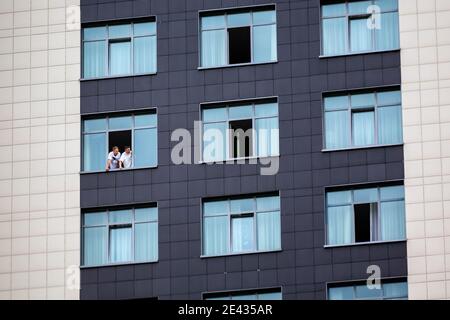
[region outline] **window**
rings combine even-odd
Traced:
[[[157,117],[155,113],[137,113],[135,114],[122,114],[100,118],[87,118],[83,120],[83,171],[87,172],[100,171],[105,170],[107,162],[108,154],[114,146],[118,146],[120,154],[124,152],[127,145],[131,148],[131,159],[129,168],[153,167],[157,165]]]
[[[215,162],[256,156],[261,157],[278,156],[279,150],[278,106],[276,102],[266,102],[250,103],[243,104],[236,104],[225,106],[202,107],[203,134],[203,161],[210,162]]]
[[[328,299],[331,300],[406,300],[408,297],[408,286],[406,281],[392,280],[391,279],[382,281],[380,289],[369,289],[366,283],[362,283],[353,285],[331,285],[328,289]]]
[[[155,73],[157,68],[156,61],[157,54],[156,47],[156,23],[154,22],[138,22],[132,23],[91,27],[83,28],[83,77],[86,79],[113,76],[121,76],[126,75]]]
[[[280,289],[263,289],[259,290],[244,290],[231,292],[227,292],[207,293],[203,295],[204,300],[282,300],[282,294]]]
[[[158,260],[158,211],[156,207],[137,207],[117,210],[101,210],[93,212],[85,212],[82,219],[83,251],[83,266],[92,266],[119,263],[136,262],[150,262]]]
[[[402,133],[402,123],[401,94],[399,90],[393,91],[384,91],[355,93],[343,95],[336,95],[324,97],[324,109],[325,149],[336,149],[366,147],[380,145],[400,144],[403,140]]]
[[[388,241],[403,240],[406,238],[405,229],[405,219],[404,186],[390,186],[332,191],[326,193],[327,211],[327,245],[343,245],[357,243],[363,243],[377,241]]]
[[[371,0],[369,1],[345,1],[322,5],[322,54],[326,56],[375,51],[399,49],[398,1],[399,0]]]
[[[221,255],[262,251],[269,251],[281,249],[280,208],[280,203],[279,196],[259,196],[248,198],[235,198],[217,201],[205,201],[203,204],[203,255],[208,256]]]
[[[207,13],[201,16],[201,67],[217,67],[236,64],[270,62],[277,61],[276,11],[272,9],[260,8],[249,11],[232,11],[224,13],[216,14]]]

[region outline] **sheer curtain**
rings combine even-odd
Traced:
[[[110,44],[110,75],[116,75],[131,74],[131,46],[130,42],[114,42]]]
[[[110,229],[110,256],[111,262],[122,262],[131,261],[131,234],[132,230],[128,227],[124,227],[120,228],[114,228]]]
[[[406,238],[405,229],[405,209],[404,201],[394,201],[390,202],[381,202],[381,234],[382,240],[400,240]]]
[[[227,122],[221,122],[219,123],[210,123],[204,124],[203,129],[203,161],[222,161],[227,158],[227,154],[226,150],[227,146]]]
[[[202,67],[221,66],[227,64],[226,39],[226,30],[220,30],[202,31],[202,42],[201,46],[202,56]]]
[[[84,135],[83,160],[83,171],[102,171],[105,167],[107,154],[106,153],[106,133],[98,133],[96,134],[88,134]]]
[[[158,224],[154,222],[150,223],[139,223],[135,225],[135,261],[157,261],[158,257]]]
[[[256,119],[256,143],[257,152],[256,150],[258,156],[268,156],[277,155],[279,152],[279,137],[278,118],[265,118],[263,119]]]
[[[156,59],[157,55],[156,48],[156,36],[151,36],[149,37],[140,37],[134,39],[134,73],[145,73],[156,72]]]
[[[84,67],[83,72],[83,78],[89,78],[100,77],[105,76],[106,56],[106,41],[94,41],[92,42],[84,42],[83,63]]]
[[[327,213],[328,245],[344,244],[348,244],[352,242],[353,225],[352,212],[352,206],[340,206],[338,207],[329,207]]]
[[[257,214],[257,222],[258,244],[258,250],[264,251],[280,249],[281,247],[281,238],[280,219],[280,215],[279,210],[275,212],[263,212]]]
[[[277,58],[277,44],[276,29],[276,25],[267,25],[263,26],[253,26],[253,56],[254,62],[258,62],[275,61]]]
[[[375,29],[376,47],[377,50],[383,50],[394,49],[399,48],[399,34],[398,15],[397,11],[392,13],[383,13],[379,15],[380,19],[380,29]]]
[[[84,265],[99,265],[107,263],[107,252],[106,248],[107,236],[107,227],[91,227],[84,229]]]
[[[157,128],[150,128],[148,129],[139,129],[134,131],[134,159],[133,159],[135,167],[146,167],[155,166],[157,163]]]
[[[367,51],[372,49],[372,30],[368,26],[368,18],[362,19],[350,19],[350,41],[351,51],[354,52]]]
[[[232,226],[232,252],[240,252],[254,250],[254,245],[253,222],[253,217],[246,217],[244,218],[232,218],[231,222]]]
[[[353,112],[352,116],[353,118],[353,142],[355,146],[364,146],[374,144],[375,131],[374,116],[374,111],[368,112]]]
[[[325,115],[326,146],[326,148],[332,149],[337,148],[347,147],[349,144],[349,135],[350,129],[348,124],[349,122],[349,116],[348,111],[335,111],[333,112],[326,112]]]
[[[346,18],[335,18],[331,19],[323,19],[323,29],[322,33],[323,37],[323,55],[334,55],[343,54],[347,51],[346,47],[347,45],[346,36],[347,22]]]
[[[215,216],[211,217],[204,217],[203,236],[204,234],[203,243],[203,247],[204,255],[218,255],[227,253],[228,231],[228,216]]]
[[[386,144],[401,143],[403,139],[402,138],[402,115],[400,106],[396,106],[392,107],[378,107],[378,126],[379,144]]]

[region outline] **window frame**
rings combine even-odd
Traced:
[[[385,299],[384,291],[380,297],[370,299],[366,299],[356,298],[356,287],[361,285],[366,284],[367,280],[353,280],[349,281],[326,282],[326,300],[330,300],[329,297],[329,290],[332,288],[344,288],[351,287],[353,292],[353,299],[347,301],[351,301],[356,300],[354,301],[377,300],[408,300],[408,296],[404,297],[394,297],[389,299]],[[383,290],[384,285],[396,283],[401,284],[405,283],[408,287],[409,285],[406,277],[387,277],[381,279],[381,290]],[[338,301],[344,301],[346,300],[335,300]]]
[[[201,253],[200,258],[211,258],[225,256],[230,256],[250,254],[260,253],[277,252],[282,251],[282,241],[281,218],[281,197],[279,193],[266,193],[268,194],[245,195],[233,196],[229,197],[209,198],[201,199],[201,214],[200,219],[201,223],[200,227],[201,237]],[[205,239],[204,234],[205,219],[204,204],[208,202],[215,202],[218,201],[227,201],[227,213],[213,216],[214,217],[227,217],[227,248],[226,253],[209,255],[205,254],[204,249],[205,245],[204,244]],[[268,250],[258,250],[258,236],[257,219],[258,213],[274,212],[276,210],[257,210],[256,198],[266,198],[270,197],[278,197],[280,205],[278,210],[280,222],[280,248]],[[233,252],[233,247],[232,221],[233,217],[251,216],[253,217],[253,250],[249,250],[237,252]],[[253,200],[253,211],[231,212],[230,202],[234,200]]]
[[[363,51],[351,51],[351,28],[350,24],[352,19],[361,19],[365,17],[368,19],[370,18],[373,20],[372,14],[366,13],[353,14],[349,14],[349,3],[359,1],[344,0],[328,3],[322,3],[325,1],[321,0],[320,3],[319,17],[320,23],[320,53],[319,58],[328,58],[346,56],[357,55],[361,55],[373,53],[396,51],[400,51],[400,39],[397,47],[388,49],[376,49],[376,42],[375,29],[371,30],[371,45],[372,49]],[[325,54],[324,49],[325,43],[323,33],[324,32],[323,21],[325,19],[335,19],[338,18],[346,18],[345,43],[345,52],[336,54]],[[323,17],[323,6],[329,4],[345,4],[346,11],[344,15],[339,15],[328,17]],[[380,14],[387,13],[397,13],[397,19],[399,19],[399,14],[398,1],[396,10],[391,10],[381,11]],[[371,5],[374,5],[374,0],[367,0],[371,1]],[[399,32],[400,25],[397,30],[398,34]],[[366,0],[361,0],[362,2]]]
[[[90,23],[82,24],[81,31],[81,43],[80,47],[81,55],[81,76],[80,81],[99,80],[104,79],[119,78],[135,76],[155,75],[158,71],[158,25],[157,16],[150,16],[131,20],[122,20],[106,21],[103,23]],[[155,71],[151,72],[144,72],[134,73],[134,39],[139,38],[143,38],[146,37],[155,37]],[[97,42],[102,40],[105,44],[105,50],[104,54],[105,62],[105,75],[96,77],[86,77],[84,74],[85,55],[84,50],[84,43]],[[110,69],[111,65],[111,52],[110,47],[111,43],[129,42],[130,44],[130,68],[131,72],[127,74],[111,75]],[[84,38],[84,30],[87,28],[94,28],[97,27],[106,27],[106,35],[104,39],[86,40]],[[130,25],[130,37],[117,37],[110,38],[109,33],[109,27],[119,25]],[[144,35],[134,35],[134,24],[138,24],[140,23],[154,23],[155,27],[155,33]]]
[[[388,187],[398,187],[402,186],[404,191],[405,187],[403,181],[393,181],[382,183],[368,184],[348,185],[329,187],[324,188],[324,228],[325,232],[324,243],[324,248],[348,247],[384,243],[389,243],[404,242],[407,240],[406,229],[405,232],[405,236],[403,239],[385,240],[381,240],[382,236],[381,231],[381,218],[382,214],[381,209],[381,204],[384,202],[403,201],[405,205],[405,195],[401,198],[390,199],[382,201],[381,198],[381,189]],[[351,206],[351,215],[352,223],[351,230],[352,234],[351,237],[352,241],[351,243],[329,244],[328,225],[328,203],[327,194],[330,192],[336,192],[339,191],[347,191],[351,192],[351,202],[347,205]],[[355,204],[370,204],[376,203],[376,222],[373,221],[373,212],[371,211],[370,223],[371,241],[361,242],[355,242],[355,212],[354,208]],[[377,189],[377,202],[354,202],[354,191],[357,190],[376,189]],[[376,240],[372,240],[374,226],[377,230]],[[344,205],[333,205],[329,207],[338,207]],[[406,220],[406,213],[404,217]]]
[[[400,111],[403,111],[403,107],[402,92],[400,86],[387,86],[385,87],[374,87],[358,89],[346,91],[336,91],[324,92],[322,95],[321,107],[322,105],[322,148],[321,152],[332,152],[349,150],[377,148],[393,146],[399,146],[404,144],[404,136],[402,132],[401,142],[383,144],[379,142],[379,108],[400,106]],[[347,133],[349,136],[346,147],[337,147],[327,148],[327,137],[326,114],[333,112],[344,112],[344,110],[347,114],[348,128]],[[353,113],[373,111],[374,113],[374,144],[364,145],[354,145],[353,124]],[[360,94],[374,94],[374,106],[359,107],[352,110],[351,97]],[[344,97],[347,96],[348,106],[346,109],[325,110],[325,102],[326,98],[339,97]],[[380,105],[379,103],[378,94],[388,92],[399,92],[400,96],[400,100],[399,104],[394,104]],[[403,125],[403,113],[401,113],[400,122],[400,129]]]
[[[80,252],[80,268],[90,268],[123,265],[149,263],[157,263],[159,260],[159,208],[158,203],[150,203],[148,204],[140,204],[133,206],[105,207],[93,208],[82,210],[80,222],[80,243],[81,247]],[[135,226],[139,224],[156,224],[157,228],[157,247],[156,260],[135,261],[135,245],[136,247],[135,238],[136,230]],[[106,237],[106,256],[107,262],[103,264],[87,265],[85,263],[85,253],[84,246],[86,241],[85,238],[85,230],[91,228],[97,228],[99,227],[105,227],[107,232]],[[129,261],[111,262],[111,229],[131,228],[131,255],[132,259]],[[135,209],[156,208],[157,212],[156,220],[153,219],[148,221],[140,221],[136,222],[135,215]],[[110,212],[120,211],[123,210],[131,210],[131,222],[125,222],[111,223],[109,220],[110,216]],[[93,213],[105,213],[107,218],[106,223],[105,224],[85,225],[85,215]]]
[[[281,297],[281,300],[283,300],[283,287],[267,287],[263,288],[256,288],[246,289],[230,290],[218,291],[202,292],[202,300],[215,300],[207,298],[213,298],[217,297],[222,298],[231,298],[228,300],[233,300],[232,297],[247,295],[253,295],[257,296],[261,294],[268,293],[280,293]]]
[[[227,9],[222,9],[202,10],[198,11],[198,66],[197,70],[203,70],[234,67],[267,64],[278,63],[278,30],[277,7],[277,3],[272,3],[270,4],[266,4],[247,6],[240,7],[240,6],[225,8]],[[203,30],[202,27],[202,18],[211,16],[224,16],[225,22],[225,27],[221,28],[206,29],[209,31],[225,30],[226,38],[225,46],[226,56],[226,64],[214,66],[202,66],[202,34]],[[250,52],[251,62],[231,64],[229,62],[229,51],[228,22],[227,15],[236,13],[251,13],[251,20],[249,25],[239,26],[242,27],[250,27]],[[255,25],[253,23],[253,12],[257,12],[260,11],[275,11],[275,22],[273,23],[257,24],[256,26],[262,26],[275,25],[275,36],[276,58],[275,60],[256,62],[254,61],[253,28]],[[237,27],[232,27],[229,29],[236,28]]]
[[[81,134],[81,148],[80,157],[81,167],[80,174],[102,173],[106,171],[104,170],[85,171],[84,155],[85,153],[84,143],[86,135],[104,133],[106,136],[106,143],[105,147],[106,151],[105,156],[105,166],[107,157],[110,151],[109,148],[109,133],[112,132],[131,131],[131,144],[130,146],[134,157],[135,131],[142,129],[156,129],[156,164],[151,166],[145,166],[135,167],[133,158],[133,166],[130,168],[123,168],[119,170],[111,170],[107,172],[113,172],[133,170],[148,169],[158,167],[158,159],[159,155],[158,144],[158,115],[157,108],[152,108],[148,109],[127,111],[120,111],[107,113],[91,114],[82,117],[80,126]],[[109,129],[109,118],[122,117],[130,116],[132,119],[132,126],[127,129]],[[105,130],[85,132],[84,123],[87,120],[96,120],[99,119],[106,119],[107,126]],[[135,126],[135,117],[140,115],[155,115],[156,119],[156,126]]]

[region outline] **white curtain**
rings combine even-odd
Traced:
[[[348,111],[336,111],[332,112],[325,112],[325,121],[326,143],[326,148],[330,149],[347,147],[349,144],[349,134],[350,130],[349,125],[349,116]]]
[[[213,216],[211,217],[205,217],[203,223],[204,221],[203,230],[203,255],[218,255],[227,253],[228,223],[228,216]]]
[[[221,30],[202,31],[202,41],[201,45],[202,59],[201,57],[203,67],[222,66],[227,64],[226,39],[226,33],[225,29]]]
[[[368,19],[350,19],[350,39],[351,51],[354,52],[367,51],[372,49],[372,30],[368,26]]]
[[[227,157],[227,150],[226,152],[227,144],[227,135],[228,131],[226,122],[222,122],[218,123],[210,123],[204,124],[203,129],[203,161],[224,161]]]
[[[256,138],[257,156],[268,156],[277,155],[279,152],[279,138],[278,117],[272,118],[256,119]]]
[[[131,261],[132,257],[131,256],[131,236],[132,232],[131,228],[127,227],[121,228],[114,228],[110,229],[110,258],[111,262],[124,262]]]
[[[83,63],[84,66],[83,71],[83,78],[90,78],[101,77],[106,75],[105,69],[106,65],[106,41],[95,41],[93,42],[84,42]]]
[[[140,37],[134,39],[134,73],[147,73],[156,72],[156,59],[157,55],[156,46],[156,36],[150,36],[148,37]]]
[[[139,129],[134,131],[134,152],[133,159],[135,167],[147,167],[156,166],[158,158],[157,155],[157,128],[150,128],[148,129]]]
[[[275,250],[281,248],[281,235],[280,218],[280,214],[279,210],[274,212],[263,212],[257,214],[257,222],[258,244],[258,250],[262,251]]]
[[[95,134],[85,134],[83,140],[84,144],[83,149],[83,171],[100,171],[105,168],[106,160],[106,133],[97,133]]]
[[[331,245],[344,244],[348,244],[352,242],[353,225],[352,212],[352,206],[339,206],[337,207],[329,207],[327,213],[328,244]]]
[[[379,50],[384,50],[395,49],[399,48],[399,34],[398,15],[397,11],[392,13],[383,13],[376,16],[380,18],[379,29],[375,29],[376,49]]]
[[[254,62],[258,62],[275,61],[277,58],[277,44],[276,25],[267,25],[263,26],[253,26],[253,56]]]
[[[110,75],[122,75],[131,73],[131,46],[130,42],[114,42],[110,44]]]
[[[135,225],[135,261],[157,261],[158,257],[158,224],[155,222],[148,223],[139,223]]]
[[[405,229],[405,208],[404,201],[394,201],[390,202],[381,202],[381,232],[382,240],[401,240],[406,238]]]
[[[400,106],[395,106],[391,107],[382,107],[378,108],[378,128],[379,144],[388,144],[401,143],[403,139],[402,138],[402,114]]]
[[[323,38],[323,55],[332,55],[345,54],[347,50],[346,48],[347,44],[346,37],[347,22],[346,18],[335,18],[331,19],[323,19],[323,28],[322,32]]]
[[[106,248],[107,236],[107,227],[90,227],[84,229],[84,265],[88,266],[91,265],[101,265],[107,263],[107,252]]]
[[[253,217],[246,217],[244,218],[232,218],[231,222],[232,224],[232,252],[240,252],[254,250],[254,244],[253,221]]]
[[[374,111],[368,112],[355,112],[352,114],[353,120],[353,142],[355,146],[364,146],[374,144],[375,131],[374,116]]]

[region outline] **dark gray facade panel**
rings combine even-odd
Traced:
[[[157,202],[159,210],[159,262],[155,263],[81,269],[81,299],[124,299],[157,297],[161,299],[201,299],[201,292],[266,287],[282,287],[284,299],[326,299],[326,282],[365,279],[367,266],[374,264],[381,265],[383,277],[407,276],[406,246],[404,242],[333,248],[325,248],[324,213],[324,190],[326,186],[364,183],[403,179],[403,146],[322,153],[322,110],[321,101],[323,92],[370,87],[398,85],[400,81],[400,52],[391,52],[320,59],[319,0],[237,0],[231,1],[207,0],[132,0],[81,0],[81,23],[156,15],[158,23],[158,69],[156,75],[81,81],[81,115],[154,107],[158,109],[158,168],[81,175],[81,208],[136,203]],[[276,176],[260,176],[257,165],[173,165],[170,160],[171,146],[170,133],[177,128],[187,128],[193,133],[194,121],[199,119],[199,104],[204,102],[263,97],[277,95],[279,104],[280,138],[280,170]],[[278,190],[281,196],[282,252],[210,258],[200,258],[201,249],[200,209],[201,198]],[[198,10],[213,9],[271,3],[276,3],[278,23],[278,63],[206,70],[198,70]]]

